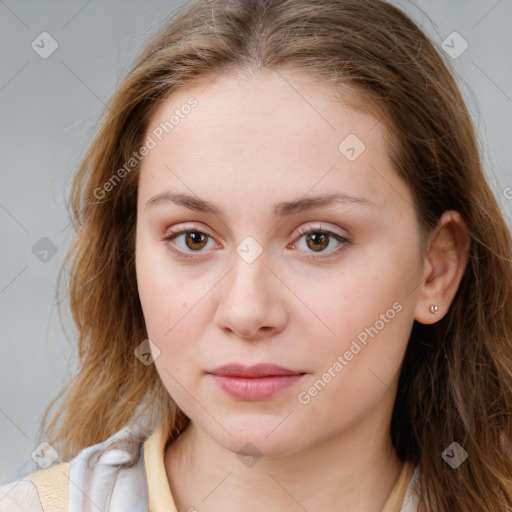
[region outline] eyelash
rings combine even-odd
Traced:
[[[352,241],[334,232],[319,228],[311,227],[309,228],[302,228],[298,230],[298,240],[304,236],[312,233],[319,234],[325,234],[341,243],[339,247],[330,251],[328,251],[326,255],[316,256],[306,256],[307,259],[316,260],[321,260],[335,256],[345,249],[345,246],[353,242]],[[172,231],[161,240],[165,242],[170,242],[175,238],[183,234],[194,233],[199,233],[213,239],[213,237],[204,232],[202,229],[196,226],[188,227],[190,228]],[[198,257],[192,254],[195,252],[199,253],[204,251],[184,251],[178,248],[178,250],[171,248],[171,249],[179,258],[193,259]]]

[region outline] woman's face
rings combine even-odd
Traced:
[[[136,267],[140,298],[157,370],[169,393],[194,424],[230,451],[252,451],[271,456],[295,452],[344,434],[357,425],[360,433],[381,431],[389,424],[400,368],[412,326],[423,269],[417,223],[410,192],[392,168],[385,142],[385,127],[374,117],[345,107],[332,89],[285,72],[247,77],[225,75],[175,93],[159,107],[146,134],[148,151],[140,173],[136,238]],[[289,368],[296,375],[255,379],[213,376],[210,372],[228,363],[249,366],[263,363]]]

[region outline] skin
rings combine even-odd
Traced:
[[[139,292],[149,337],[160,352],[154,363],[167,390],[192,423],[167,449],[164,461],[171,490],[179,512],[190,510],[235,512],[321,510],[381,511],[402,469],[388,433],[401,365],[414,320],[433,324],[445,315],[463,275],[469,243],[460,214],[447,211],[428,240],[426,254],[422,254],[412,195],[393,168],[387,152],[385,127],[373,115],[354,110],[342,102],[332,86],[315,84],[299,73],[260,73],[224,75],[172,94],[151,119],[148,135],[193,95],[199,103],[144,159],[140,173],[136,238],[136,263]],[[269,362],[307,373],[294,385],[265,400],[242,400],[229,396],[204,372],[232,361],[248,365]],[[402,307],[372,339],[307,403],[299,402],[298,395],[312,387],[365,328],[374,325],[395,303]],[[344,202],[310,209],[280,219],[273,216],[273,206],[279,202],[337,192],[363,197],[371,204]],[[147,208],[147,200],[165,191],[190,194],[217,205],[226,218],[163,201]],[[351,162],[337,148],[349,134],[356,134],[367,148]],[[237,246],[250,235],[264,251],[250,264],[236,252]],[[297,232],[298,228],[321,228],[351,240],[344,244],[331,237],[323,244]],[[185,233],[164,242],[171,228],[203,232],[209,237],[187,240]],[[192,259],[179,258],[171,249],[192,254]],[[427,309],[437,303],[440,312],[434,316]],[[256,458],[242,460],[236,453]]]

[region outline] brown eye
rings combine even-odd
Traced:
[[[317,228],[310,228],[299,230],[300,236],[298,241],[306,240],[306,247],[300,247],[301,243],[293,243],[294,248],[299,248],[303,252],[310,253],[306,258],[316,259],[332,257],[336,255],[344,249],[347,245],[352,243],[350,240],[334,232]],[[219,245],[215,243],[213,237],[205,233],[199,229],[191,228],[174,231],[162,238],[167,243],[170,250],[178,256],[182,258],[196,258],[201,257],[202,252],[204,256],[208,255],[209,251],[203,249],[207,248],[208,242],[212,242],[211,248],[218,249]],[[335,245],[334,248],[328,249],[332,241]],[[315,252],[319,256],[314,256]]]
[[[176,230],[165,236],[162,239],[168,246],[170,250],[180,257],[185,258],[197,258],[202,254],[207,255],[207,248],[215,248],[216,244],[213,238],[199,229],[191,226],[189,229]],[[211,243],[210,247],[207,247],[209,242]]]
[[[321,251],[326,248],[329,244],[329,240],[330,236],[325,233],[316,232],[312,232],[306,236],[306,242],[309,248],[315,251],[319,250]]]
[[[350,240],[332,231],[319,228],[311,227],[299,230],[299,237],[294,244],[294,247],[306,252],[306,258],[317,259],[332,257],[343,251],[346,246],[352,242]],[[305,244],[302,248],[301,245],[305,240]],[[334,247],[328,247],[331,246],[331,241],[334,245]]]
[[[192,250],[200,250],[205,246],[207,242],[208,236],[200,232],[196,231],[190,231],[186,233],[185,239],[185,243],[188,248]]]

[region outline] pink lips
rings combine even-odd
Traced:
[[[292,370],[270,364],[259,364],[248,367],[238,364],[229,364],[215,369],[207,373],[211,374],[216,383],[227,393],[236,398],[247,400],[260,400],[271,397],[280,391],[294,385],[306,373]]]

